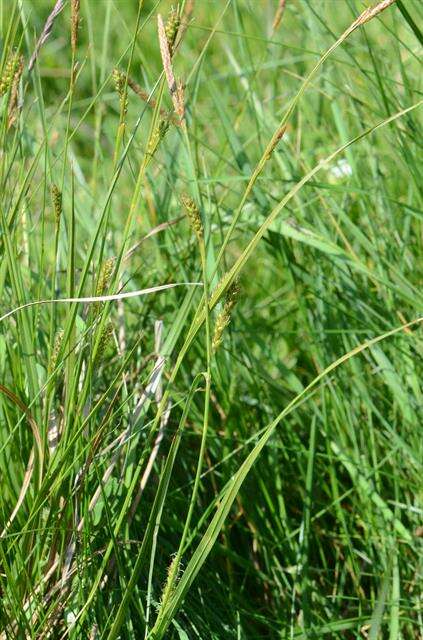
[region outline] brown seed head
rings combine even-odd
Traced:
[[[80,19],[80,0],[71,0],[71,46],[73,54],[76,52],[77,43],[78,30]]]
[[[286,130],[286,124],[283,125],[277,129],[268,145],[267,150],[266,159],[268,160],[269,159],[284,135]]]

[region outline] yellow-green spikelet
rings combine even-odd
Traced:
[[[110,257],[105,260],[101,268],[97,285],[96,292],[96,296],[102,296],[107,289],[109,285],[111,276],[113,272],[116,260],[115,257]]]
[[[125,116],[127,112],[128,104],[128,100],[126,88],[126,74],[117,68],[114,68],[112,74],[113,82],[114,80],[115,89],[118,94],[120,102],[120,109],[123,116]]]
[[[59,330],[55,335],[53,347],[51,355],[48,369],[50,374],[53,373],[56,368],[58,355],[60,351],[62,344],[63,340],[64,332],[63,330]]]
[[[108,289],[110,282],[111,277],[113,273],[116,260],[115,257],[110,257],[105,260],[101,267],[98,279],[95,295],[99,297],[105,294]],[[92,311],[91,311],[93,318],[97,317],[100,313],[103,307],[103,302],[95,302],[92,306]]]
[[[169,49],[170,55],[172,55],[175,42],[177,34],[180,24],[180,17],[178,11],[172,8],[167,19],[165,27],[165,33],[167,42]]]
[[[20,60],[20,56],[14,51],[9,57],[5,65],[0,81],[0,96],[4,96],[12,85],[14,78],[16,72],[19,66]]]
[[[107,348],[111,342],[113,336],[114,328],[112,321],[108,320],[105,325],[101,333],[97,350],[94,363],[95,365],[99,365],[103,359],[104,354]]]
[[[192,198],[186,194],[181,195],[181,200],[186,212],[189,221],[192,228],[200,240],[203,236],[203,227],[201,219],[201,215],[198,207]]]
[[[161,140],[163,139],[167,132],[169,127],[169,121],[164,118],[160,120],[153,133],[148,144],[147,151],[147,155],[153,156]]]
[[[238,283],[236,280],[229,288],[226,294],[225,301],[222,311],[219,314],[216,320],[213,338],[212,341],[212,347],[213,351],[216,351],[222,341],[224,331],[229,324],[231,319],[231,313],[239,298],[240,288]]]
[[[59,226],[62,212],[62,194],[56,184],[51,185],[51,193],[56,225]]]

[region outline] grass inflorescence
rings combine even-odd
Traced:
[[[421,170],[422,6],[417,0],[295,2],[291,0],[88,2],[0,0],[1,55],[0,60],[0,464],[2,487],[0,502],[0,638],[203,640],[270,638],[292,640],[316,638],[406,640],[423,636],[421,600],[423,523],[422,366],[423,271]]]

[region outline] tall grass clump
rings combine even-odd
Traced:
[[[180,1],[0,0],[0,471],[0,639],[281,639],[340,638],[405,640],[422,637],[423,442],[422,437],[423,206],[421,185],[422,5],[416,0],[383,0],[370,6],[359,0],[304,2],[269,0]]]

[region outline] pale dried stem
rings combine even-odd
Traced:
[[[279,28],[283,15],[286,5],[286,0],[279,0],[279,2],[274,18],[272,26],[272,32],[274,32]]]
[[[377,4],[368,8],[358,17],[354,24],[357,26],[362,25],[366,23],[374,18],[382,12],[393,4],[397,0],[383,0]]]
[[[39,54],[41,47],[45,42],[51,34],[55,19],[64,7],[64,0],[57,0],[57,1],[52,11],[48,17],[45,23],[42,33],[37,42],[33,53],[30,59],[28,67],[28,71],[32,70]]]

